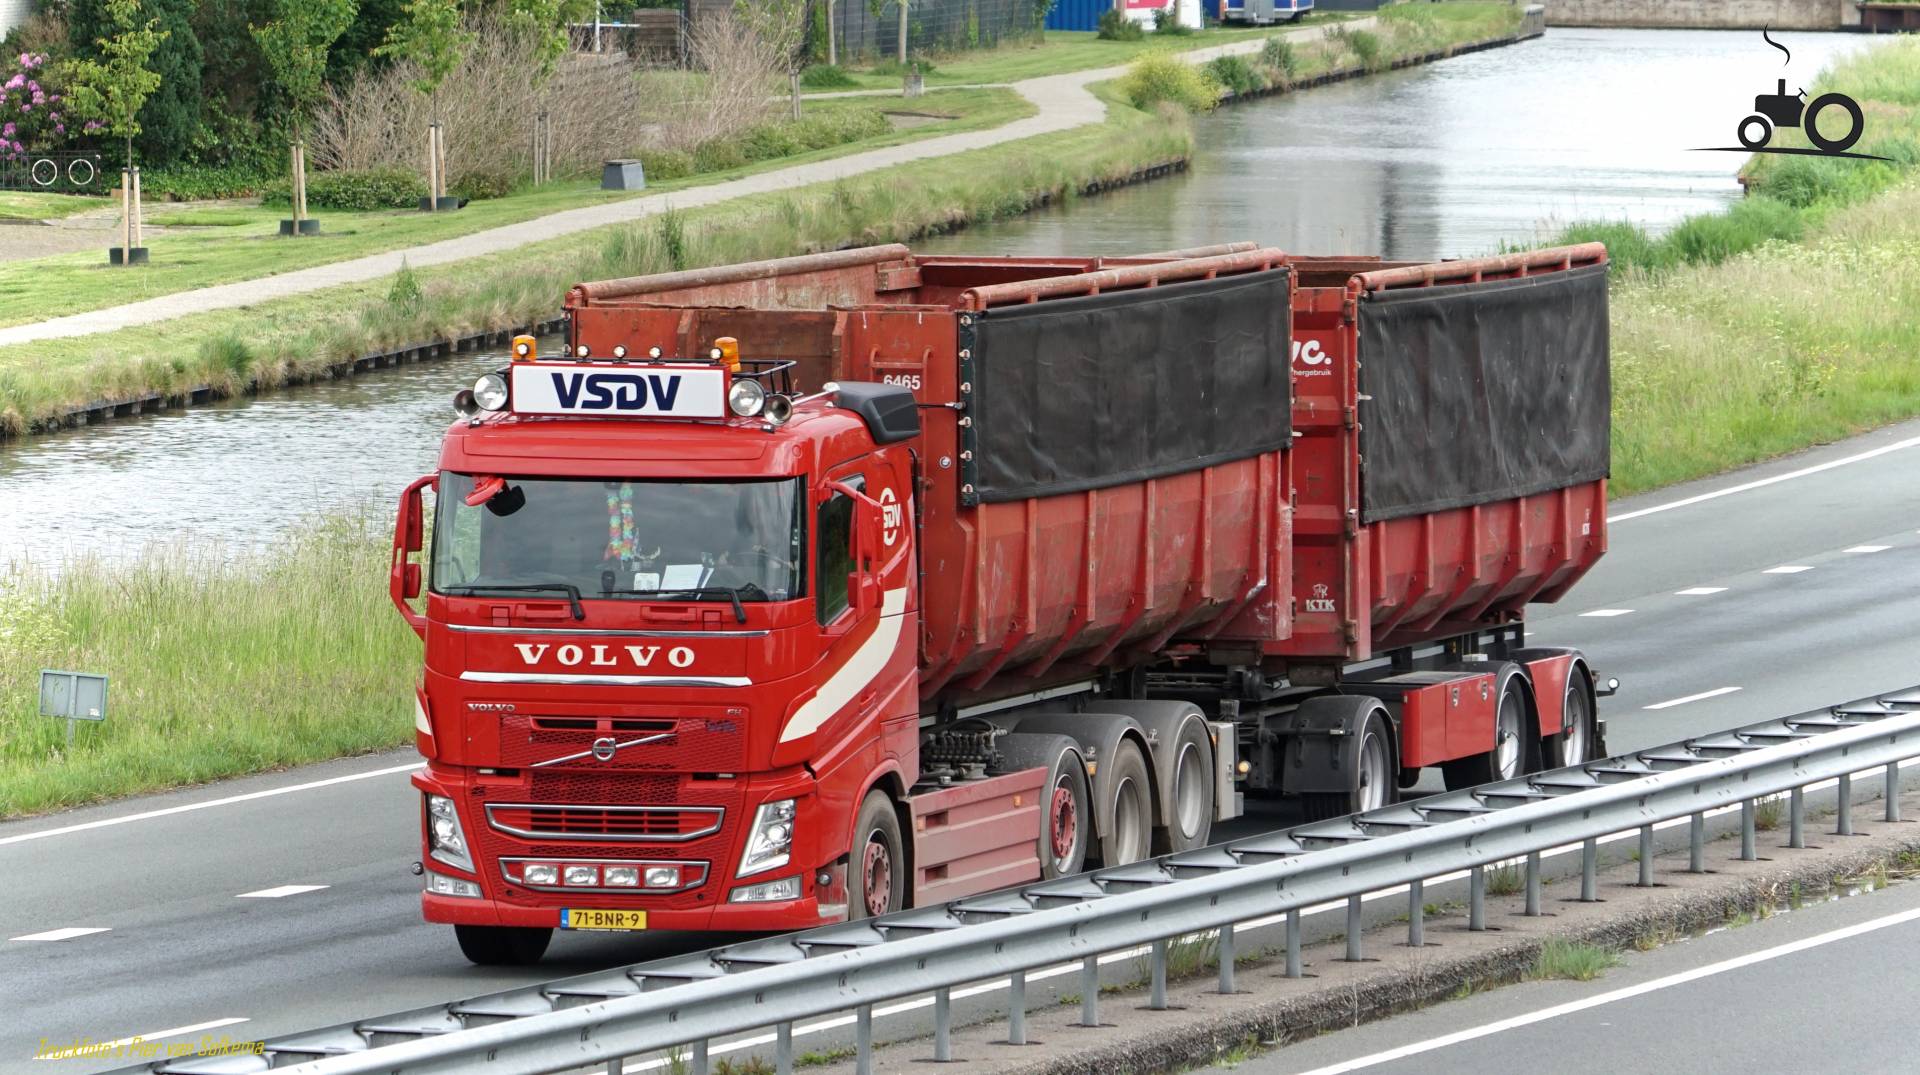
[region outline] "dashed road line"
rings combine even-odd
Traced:
[[[1782,575],[1793,574],[1814,570],[1811,565],[1788,564],[1766,569],[1761,573]]]
[[[1632,613],[1634,609],[1608,608],[1602,608],[1580,613],[1579,616],[1586,617],[1610,618]]]
[[[1884,545],[1857,545],[1843,550],[1844,552],[1859,554],[1875,553],[1888,550],[1892,546]]]
[[[111,927],[64,927],[32,934],[16,936],[9,939],[13,941],[36,942],[45,942],[60,941],[88,935],[110,931]]]
[[[1728,587],[1697,586],[1675,591],[1676,596],[1705,596],[1725,592]]]
[[[1645,706],[1644,710],[1662,710],[1697,701],[1730,694],[1738,691],[1742,688],[1735,686],[1727,686]]]
[[[241,894],[235,898],[266,899],[274,899],[327,889],[331,886],[321,884],[290,884]]]

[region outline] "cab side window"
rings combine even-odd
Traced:
[[[848,578],[854,569],[853,542],[854,500],[841,493],[836,492],[817,508],[816,531],[815,589],[817,622],[822,626],[830,624],[849,607]],[[856,488],[864,489],[864,482],[858,475],[843,480]]]

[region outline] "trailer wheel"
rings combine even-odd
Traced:
[[[1307,820],[1317,821],[1375,809],[1391,804],[1398,799],[1399,780],[1393,762],[1390,732],[1384,721],[1377,714],[1368,717],[1361,733],[1354,787],[1347,792],[1302,794],[1301,801]]]
[[[1148,767],[1137,745],[1130,740],[1122,741],[1107,764],[1112,766],[1111,781],[1112,799],[1108,813],[1110,821],[1100,839],[1102,864],[1109,867],[1123,865],[1146,858],[1149,854],[1153,815],[1153,795]]]
[[[905,882],[903,843],[898,817],[891,801],[884,791],[875,788],[864,798],[857,820],[849,873],[849,919],[871,917],[899,910],[904,906]]]
[[[1043,880],[1080,873],[1085,867],[1092,824],[1091,802],[1084,764],[1072,750],[1062,750],[1054,759],[1043,804],[1038,850]]]
[[[1207,845],[1214,813],[1214,760],[1213,747],[1202,723],[1196,720],[1184,724],[1174,746],[1169,816],[1153,832],[1154,853],[1167,853],[1188,850]]]
[[[548,928],[454,925],[456,938],[463,955],[475,964],[485,966],[524,966],[538,962],[548,948],[553,930]]]
[[[1526,732],[1528,726],[1527,705],[1522,675],[1514,674],[1505,678],[1496,710],[1493,747],[1485,753],[1446,762],[1442,765],[1446,788],[1456,790],[1520,776],[1527,770],[1528,746]]]
[[[1595,698],[1590,677],[1584,668],[1575,664],[1569,677],[1562,711],[1563,730],[1548,743],[1548,767],[1557,768],[1585,763],[1595,758]]]

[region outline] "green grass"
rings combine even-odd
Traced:
[[[62,218],[109,205],[109,198],[74,195],[48,194],[23,191],[0,191],[0,220],[14,220],[33,221]]]
[[[1590,944],[1553,938],[1543,943],[1531,975],[1537,979],[1563,979],[1579,981],[1591,981],[1621,962],[1620,956],[1610,949]]]
[[[665,193],[780,168],[953,133],[993,127],[1033,114],[1033,106],[1011,91],[994,89],[934,92],[911,103],[914,111],[946,118],[840,146],[656,184],[644,192],[600,191],[596,178],[568,180],[498,199],[477,201],[454,213],[316,211],[324,229],[319,236],[285,240],[276,233],[284,211],[243,206],[152,211],[148,219],[156,224],[176,223],[210,230],[157,236],[150,243],[152,264],[130,270],[108,268],[95,250],[0,264],[0,325],[20,324],[233,281],[251,279],[450,238],[574,208],[643,195]],[[835,100],[809,102],[809,113],[892,106],[884,101]],[[0,200],[0,214],[12,203]]]
[[[395,614],[380,583],[390,544],[376,519],[338,518],[294,528],[266,553],[179,546],[156,548],[130,563],[84,560],[64,565],[55,579],[27,570],[0,575],[0,816],[13,816],[140,791],[292,765],[401,745],[409,740],[411,687],[420,660],[419,643]],[[64,747],[64,722],[37,716],[37,670],[44,667],[103,673],[110,677],[108,719],[79,725],[71,752]]]

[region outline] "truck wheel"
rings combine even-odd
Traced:
[[[900,910],[904,906],[905,882],[903,843],[898,818],[890,799],[882,790],[869,791],[862,804],[856,824],[849,878],[849,918],[865,918]]]
[[[1548,744],[1547,767],[1554,768],[1582,764],[1595,758],[1595,712],[1593,688],[1588,672],[1576,665],[1569,677],[1562,712],[1563,729]]]
[[[456,938],[463,955],[475,964],[485,966],[524,966],[538,962],[548,948],[553,930],[548,928],[455,925]]]
[[[1148,767],[1136,744],[1130,740],[1121,742],[1108,763],[1112,768],[1109,786],[1112,790],[1110,821],[1100,839],[1102,864],[1109,867],[1123,865],[1146,858],[1149,853],[1153,817],[1152,790]]]
[[[1054,760],[1042,802],[1041,830],[1038,843],[1038,854],[1044,880],[1080,873],[1085,867],[1092,824],[1092,815],[1085,768],[1078,755],[1070,750],[1062,750]]]
[[[1390,731],[1378,715],[1367,717],[1360,742],[1355,788],[1345,793],[1310,793],[1300,796],[1307,821],[1317,821],[1375,809],[1391,804],[1397,800],[1399,783],[1393,763]]]
[[[1171,809],[1164,825],[1154,829],[1154,852],[1159,853],[1184,851],[1207,845],[1214,812],[1214,757],[1212,744],[1200,721],[1188,721],[1183,727],[1174,746],[1174,763],[1171,770],[1173,786],[1169,798]]]
[[[1526,738],[1527,721],[1526,704],[1521,675],[1515,674],[1506,677],[1496,709],[1493,746],[1488,752],[1442,763],[1446,788],[1455,790],[1516,777],[1526,772],[1527,745]]]

